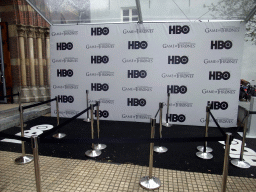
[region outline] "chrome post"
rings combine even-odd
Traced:
[[[243,138],[241,146],[240,157],[239,159],[235,159],[231,160],[231,163],[235,166],[241,168],[250,168],[251,166],[248,162],[244,161],[243,158],[245,143],[247,129],[248,117],[248,111],[246,115],[247,115],[247,116],[245,120],[244,128],[243,133]]]
[[[34,166],[35,174],[36,184],[37,192],[41,192],[42,191],[41,186],[40,168],[39,163],[38,147],[38,137],[36,136],[32,136],[31,139],[32,148],[33,152],[34,160]]]
[[[205,159],[212,159],[213,157],[213,155],[209,153],[212,152],[212,148],[208,147],[207,146],[207,141],[205,141],[204,146],[199,146],[196,148],[200,151],[195,154],[200,158]],[[209,137],[208,136],[208,131],[209,121],[210,111],[210,107],[209,104],[206,108],[206,117],[205,132],[205,138]]]
[[[97,126],[98,140],[100,136],[99,135],[100,130],[99,127],[99,109],[100,101],[98,101],[96,102],[97,106]],[[98,150],[102,150],[106,148],[107,146],[105,144],[101,144],[97,143],[99,144],[94,145],[94,149]]]
[[[224,192],[226,191],[226,187],[228,172],[229,159],[230,143],[230,138],[232,134],[230,133],[226,133],[226,139],[225,152],[224,159],[223,170],[222,185],[221,191]]]
[[[58,98],[56,95],[55,100],[56,98],[56,104],[57,118],[57,127],[59,124],[59,109]],[[59,133],[59,132],[55,134],[54,133],[53,137],[59,139],[60,139],[66,136],[67,135],[63,133]]]
[[[86,155],[90,157],[96,157],[100,155],[101,153],[101,151],[97,150],[94,149],[94,143],[92,143],[92,150],[88,150],[85,152],[85,156]],[[94,139],[94,130],[93,123],[94,125],[93,111],[94,113],[93,109],[93,105],[92,104],[90,105],[91,111],[91,138]]]
[[[162,138],[162,115],[163,103],[159,103],[160,114],[159,115],[159,130],[160,138]],[[162,146],[155,146],[154,149],[155,152],[162,153],[167,152],[168,150],[166,147]]]
[[[21,164],[25,164],[29,163],[33,160],[33,156],[29,155],[25,155],[25,143],[24,141],[20,141],[22,142],[22,156],[19,157],[15,159],[15,163],[21,165]],[[23,106],[20,105],[20,119],[21,133],[21,137],[24,137],[24,131],[23,122],[24,124],[23,115]]]
[[[167,112],[166,116],[167,114],[166,119],[166,123],[163,124],[163,126],[167,127],[171,127],[172,126],[169,122],[169,107],[170,103],[169,105],[170,100],[169,102],[170,98],[170,94],[168,91],[167,96],[168,96],[167,99]]]
[[[21,110],[21,93],[19,90],[18,95],[19,110],[20,108]],[[26,123],[25,125],[23,121],[23,128],[27,126]],[[17,127],[21,127],[21,123],[20,125]],[[19,112],[21,113],[21,111]],[[22,114],[20,114],[20,115],[21,115]],[[20,116],[20,118],[21,118],[21,117]]]
[[[86,90],[86,103],[87,109],[89,106],[89,99],[88,98],[89,90]],[[89,114],[89,109],[87,112],[87,115],[86,119],[83,120],[86,122],[91,122],[91,120]],[[93,118],[92,115],[91,118]]]
[[[161,181],[157,178],[153,176],[152,177],[153,161],[153,151],[154,143],[150,143],[150,147],[149,164],[149,176],[145,176],[140,179],[140,184],[142,188],[153,190],[159,188],[161,184]],[[151,118],[151,139],[153,139],[155,134],[155,124],[156,120],[155,118]]]

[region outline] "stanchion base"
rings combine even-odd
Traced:
[[[89,118],[84,119],[83,121],[87,122],[91,122],[91,119]]]
[[[163,123],[162,125],[166,127],[171,127],[173,125],[169,123]]]
[[[57,133],[56,135],[55,133],[52,137],[59,139],[63,138],[67,135],[63,133]]]
[[[198,146],[197,149],[198,150],[202,152],[204,152],[204,146]],[[213,149],[209,147],[206,147],[206,152],[210,152],[209,153],[213,151]]]
[[[86,156],[92,157],[96,157],[101,155],[101,151],[97,150],[87,150],[85,153]]]
[[[154,146],[154,151],[160,153],[164,153],[168,151],[168,149],[166,147],[162,146]]]
[[[196,154],[199,158],[206,159],[212,159],[213,157],[213,155],[207,152],[206,153],[202,152],[197,152]]]
[[[108,146],[104,144],[95,144],[94,147],[95,150],[102,150],[106,148]]]
[[[33,161],[34,157],[33,159],[33,156],[27,155],[23,156],[21,156],[15,159],[15,164],[22,165],[27,164]]]
[[[230,161],[232,162],[231,163],[235,166],[241,168],[250,168],[251,167],[249,163],[245,161],[240,161],[240,159],[234,159]]]
[[[140,179],[140,183],[141,187],[145,188],[146,189],[153,190],[159,188],[161,185],[161,181],[157,178],[155,177],[149,178],[149,176],[145,176]]]

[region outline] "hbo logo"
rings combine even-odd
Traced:
[[[140,70],[128,70],[128,78],[145,78],[147,76],[147,72],[144,70],[138,71]]]
[[[181,56],[183,57],[177,56],[168,56],[168,64],[181,64],[179,63],[183,64],[187,64],[189,60],[187,56]]]
[[[173,25],[175,26],[169,26],[169,34],[181,34],[181,33],[185,34],[189,33],[190,29],[189,26],[185,25],[183,26],[177,25]]]
[[[225,49],[223,48],[227,49],[231,49],[232,47],[232,42],[230,41],[229,40],[224,42],[225,41],[218,40],[220,41],[211,41],[211,49]]]
[[[94,36],[107,35],[109,34],[109,28],[106,27],[102,28],[98,27],[96,28],[91,28],[91,36]]]
[[[101,117],[105,118],[109,117],[109,112],[105,110],[101,111],[100,109],[99,112],[99,117]],[[97,111],[94,112],[95,117],[97,117]]]
[[[91,64],[95,63],[96,64],[104,63],[105,64],[109,62],[109,58],[106,56],[91,56]]]
[[[175,94],[182,93],[180,94],[185,94],[187,91],[187,87],[183,85],[182,86],[174,85],[169,86],[168,84],[167,88],[167,92],[168,94],[170,90],[170,93]]]
[[[67,43],[61,42],[63,43],[57,43],[57,50],[71,50],[73,48],[73,44],[71,42]]]
[[[145,41],[140,41],[142,42],[136,41],[128,41],[128,49],[146,49],[148,45],[149,44]]]
[[[185,115],[181,114],[180,115],[174,114],[170,114],[168,118],[168,114],[166,114],[167,118],[171,121],[169,122],[184,122],[186,119]]]
[[[230,77],[231,76],[230,73],[226,71],[222,73],[221,71],[210,71],[209,74],[209,80],[219,80],[223,79],[224,80],[228,80]]]
[[[59,95],[58,96],[58,102],[63,103],[73,103],[74,101],[74,97],[73,96]]]
[[[146,100],[144,99],[131,98],[127,98],[127,106],[142,106],[142,107],[146,105]]]
[[[65,76],[72,77],[73,75],[73,70],[69,69],[68,70],[64,69],[57,69],[57,77],[67,77]]]
[[[210,104],[210,109],[216,110],[223,109],[221,110],[226,110],[228,107],[228,103],[224,101],[223,102],[213,101],[208,101],[207,103],[208,107]]]
[[[108,91],[109,87],[108,84],[104,83],[105,84],[97,83],[91,83],[91,91]]]

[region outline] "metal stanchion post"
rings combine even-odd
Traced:
[[[97,150],[94,149],[94,143],[92,143],[92,150],[87,150],[85,153],[86,156],[92,157],[96,157],[100,155],[101,155],[101,151]],[[93,106],[92,104],[90,105],[91,109],[91,136],[93,140],[94,138],[94,130],[93,123],[94,125],[93,111]]]
[[[244,149],[246,136],[247,129],[248,117],[248,113],[247,116],[245,120],[243,135],[243,138],[241,146],[240,157],[239,159],[235,159],[231,160],[231,163],[235,166],[241,168],[249,168],[252,166],[249,163],[243,160]]]
[[[160,114],[159,115],[159,130],[160,138],[162,138],[162,115],[163,103],[159,103]],[[167,152],[168,150],[166,147],[162,146],[155,146],[154,149],[155,152],[162,153]]]
[[[170,93],[168,92],[167,106],[167,110],[166,119],[166,123],[163,124],[163,126],[167,127],[171,127],[172,126],[169,122],[169,103],[170,97]]]
[[[36,184],[37,192],[41,192],[42,191],[41,186],[41,182],[40,171],[39,162],[38,147],[38,140],[37,136],[32,136],[31,139],[32,148],[33,152],[34,160],[34,166],[35,174]]]
[[[89,94],[89,90],[86,90],[86,104],[88,105],[86,105],[88,109],[89,105],[88,107],[89,103],[88,94]],[[91,120],[89,114],[89,110],[87,111],[87,115],[86,119],[83,120],[86,122],[91,122]],[[93,118],[92,116],[91,118]]]
[[[209,114],[210,110],[210,106],[207,106],[206,109],[206,116],[205,131],[205,137],[208,137],[208,128],[209,124],[210,112]],[[205,141],[204,146],[198,146],[197,149],[202,152],[210,152],[214,151],[211,149],[213,148],[207,147],[207,141]]]
[[[229,159],[230,143],[230,138],[232,134],[230,133],[226,133],[226,139],[225,152],[224,159],[223,170],[222,185],[222,190],[220,191],[224,192],[226,191],[226,187],[228,172]]]
[[[21,107],[21,92],[19,90],[18,95],[19,110]],[[27,125],[26,123],[25,125],[23,121],[23,127],[26,127]],[[16,126],[19,127],[21,127],[21,125]]]
[[[98,140],[99,138],[99,131],[100,133],[99,124],[99,109],[100,101],[98,101],[96,102],[97,106],[97,126]],[[104,144],[98,144],[100,143],[94,145],[94,147],[95,150],[102,150],[106,148],[107,146]]]
[[[199,158],[206,159],[212,159],[213,157],[213,155],[209,152],[212,152],[212,149],[209,147],[207,147],[207,141],[205,141],[204,146],[198,146],[197,149],[201,152],[197,152],[196,154]],[[209,137],[208,136],[208,133],[209,119],[210,106],[207,106],[206,109],[206,121],[205,128],[206,126],[205,131],[205,138]]]
[[[161,185],[161,181],[157,178],[153,176],[152,177],[153,161],[153,151],[154,143],[150,143],[150,148],[149,165],[149,176],[145,176],[140,179],[140,184],[142,188],[153,190],[159,188]],[[156,120],[155,118],[151,118],[151,136],[152,140],[154,138],[155,130],[155,124]]]
[[[56,104],[57,118],[57,127],[59,124],[59,107],[58,102],[58,98],[56,95],[55,100],[56,98]],[[60,139],[66,136],[67,135],[63,133],[59,133],[59,132],[55,134],[54,133],[53,137],[59,139]]]
[[[25,164],[29,163],[33,160],[33,156],[29,155],[25,155],[25,143],[26,142],[22,141],[22,156],[19,157],[15,159],[15,163],[20,165],[21,164]],[[20,117],[21,133],[21,137],[24,137],[24,133],[23,120],[23,106],[20,106]]]

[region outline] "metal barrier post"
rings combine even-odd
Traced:
[[[163,103],[159,103],[160,114],[159,115],[159,130],[160,138],[162,138],[162,115]],[[155,146],[154,149],[155,152],[162,153],[167,152],[168,150],[166,147],[162,146]]]
[[[206,109],[206,115],[205,130],[205,137],[208,137],[208,129],[209,125],[210,111],[210,106],[207,106]],[[198,146],[197,149],[202,152],[205,153],[209,153],[213,151],[213,149],[209,147],[207,147],[207,141],[205,141],[204,146]],[[207,156],[211,156],[211,154],[207,154]]]
[[[99,109],[100,101],[98,101],[96,102],[97,106],[97,126],[98,140],[100,136],[99,135],[100,130],[99,125]],[[100,143],[94,145],[94,147],[95,150],[102,150],[106,148],[107,146],[104,144],[98,144]]]
[[[21,92],[20,91],[18,92],[18,103],[19,103],[19,110],[21,108]],[[23,122],[23,129],[25,127],[28,125]],[[21,127],[21,124],[16,127]],[[21,112],[20,113],[21,113]],[[21,114],[20,114],[21,115]]]
[[[56,95],[55,100],[56,98],[56,104],[57,118],[57,127],[59,124],[59,109],[58,98]],[[54,133],[53,137],[59,139],[60,139],[66,136],[67,135],[63,133],[59,133],[59,132],[55,134]]]
[[[204,146],[199,146],[196,148],[200,151],[195,154],[200,158],[205,159],[212,159],[213,157],[213,155],[209,153],[213,151],[212,148],[208,147],[207,146],[207,141],[205,141]],[[209,120],[210,112],[209,114],[210,110],[210,106],[207,106],[206,109],[206,116],[205,131],[205,138],[209,137],[208,136],[208,132]]]
[[[231,163],[235,166],[241,168],[249,168],[252,166],[249,163],[243,160],[244,149],[246,136],[247,129],[248,117],[248,113],[247,116],[245,120],[244,128],[243,133],[243,138],[241,146],[240,158],[239,159],[235,159],[231,160]]]
[[[25,155],[25,143],[24,141],[20,141],[22,142],[22,156],[19,157],[15,159],[15,163],[21,165],[29,163],[33,160],[33,156],[29,155]],[[21,133],[21,137],[24,137],[24,131],[23,122],[24,124],[23,115],[23,106],[20,106],[20,117]]]
[[[31,139],[32,148],[34,157],[34,166],[35,174],[36,184],[37,192],[41,192],[42,191],[41,186],[41,182],[40,171],[39,162],[38,147],[38,137],[36,136],[32,136]]]
[[[171,127],[172,126],[169,122],[169,103],[170,97],[170,93],[168,92],[167,106],[167,110],[166,123],[163,124],[163,126],[167,127]]]
[[[88,109],[89,105],[88,107],[89,104],[89,99],[88,98],[89,90],[86,90],[86,105]],[[89,110],[87,111],[87,115],[86,119],[83,120],[86,122],[91,122],[91,120],[89,114]],[[92,118],[93,118],[93,117],[92,116]]]
[[[101,151],[97,150],[94,149],[94,143],[92,143],[92,150],[87,150],[85,153],[86,156],[92,157],[96,157],[100,155],[101,155]],[[90,105],[91,109],[91,136],[93,140],[94,138],[94,130],[93,123],[94,125],[93,111],[93,106],[92,104]]]
[[[152,177],[153,161],[153,151],[154,143],[150,143],[150,147],[149,164],[149,176],[145,176],[140,179],[140,184],[142,188],[153,190],[159,188],[161,185],[161,181],[157,178],[153,176]],[[151,137],[153,140],[155,133],[155,124],[156,120],[155,118],[151,118]]]
[[[226,191],[226,187],[228,172],[229,159],[230,143],[230,138],[232,134],[230,133],[226,133],[226,140],[225,151],[224,160],[223,171],[222,184],[221,191],[224,192]]]

